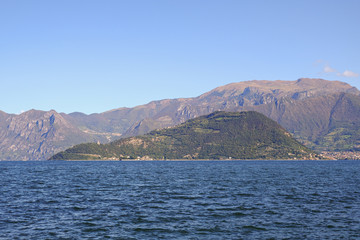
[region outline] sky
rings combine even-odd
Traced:
[[[0,0],[0,111],[18,114],[31,109],[48,110],[69,113],[73,112],[98,113],[121,107],[132,107],[156,100],[171,98],[196,97],[214,88],[230,83],[251,80],[295,80],[305,77],[344,81],[360,89],[360,0],[303,0],[299,1],[277,0],[134,0]]]

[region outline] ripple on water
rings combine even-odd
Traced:
[[[1,178],[0,193],[0,239],[167,239],[360,239],[360,196],[358,186],[360,186],[360,162],[284,162],[272,161],[206,162],[30,162],[20,163],[0,162]]]

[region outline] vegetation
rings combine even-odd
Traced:
[[[257,112],[244,112],[238,113],[220,112],[216,112],[209,115],[196,118],[188,121],[175,127],[152,131],[144,136],[132,137],[118,140],[109,144],[81,144],[54,155],[51,159],[61,160],[64,159],[120,159],[314,159],[318,157],[315,153],[299,143],[287,132],[279,125],[274,121]]]
[[[312,120],[320,126],[309,129],[308,133],[304,131],[296,134],[297,139],[313,149],[320,151],[342,152],[343,151],[356,152],[360,151],[360,96],[349,94],[339,93],[334,99],[328,96],[321,101],[327,103],[331,101],[336,102],[328,111],[331,116],[327,118],[325,114],[320,114],[312,118],[308,115],[307,119]],[[304,119],[301,128],[305,129],[303,126],[314,126],[314,124]],[[323,109],[327,107],[318,102],[312,104],[323,108]],[[307,101],[307,106],[311,105],[311,101]],[[285,127],[293,123],[289,124],[284,124]],[[322,126],[317,123],[323,123]],[[317,122],[313,120],[317,118]]]

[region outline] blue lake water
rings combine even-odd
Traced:
[[[143,162],[60,162],[0,162],[0,239],[202,239],[360,239],[360,161],[247,161]]]

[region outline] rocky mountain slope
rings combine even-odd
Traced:
[[[89,142],[98,141],[107,142],[111,140],[111,136],[106,136],[98,134],[93,134],[82,131],[64,118],[62,115],[53,110],[47,112],[43,111],[31,110],[19,115],[0,114],[0,159],[5,160],[34,160],[45,159],[57,152],[75,144],[83,142]]]
[[[172,126],[188,119],[207,114],[216,111],[239,111],[254,110],[263,113],[267,116],[282,124],[283,117],[284,113],[291,110],[287,107],[300,103],[304,100],[340,93],[344,93],[360,95],[360,92],[355,88],[345,83],[336,81],[328,81],[320,79],[300,79],[296,81],[251,81],[234,83],[219,87],[198,97],[194,98],[156,101],[140,107],[147,109],[156,107],[157,111],[145,118],[142,116],[140,121],[136,123],[123,134],[127,136],[136,135],[144,133],[153,126],[159,127]],[[291,113],[291,121],[303,114],[300,111],[299,114],[295,113]],[[310,112],[309,107],[301,104],[302,110]],[[135,107],[132,111],[138,111]]]
[[[299,140],[316,150],[348,150],[355,151],[360,149],[360,134],[359,130],[360,116],[360,91],[346,83],[319,79],[300,79],[296,81],[249,81],[234,83],[219,87],[194,98],[168,99],[153,102],[132,108],[121,108],[101,113],[88,115],[81,113],[59,114],[54,111],[47,112],[31,111],[18,115],[11,115],[0,111],[0,159],[26,160],[46,159],[55,153],[73,145],[84,142],[100,142],[105,143],[118,138],[144,134],[152,130],[176,125],[190,119],[217,111],[229,111],[233,112],[248,111],[257,111],[274,120],[284,127]],[[39,130],[36,123],[43,121],[46,127]],[[50,119],[53,114],[55,120]]]
[[[50,159],[57,160],[98,159],[176,159],[318,159],[317,155],[309,149],[299,143],[283,128],[274,121],[257,112],[250,111],[241,113],[225,112],[215,112],[209,115],[189,120],[177,126],[153,131],[145,135],[127,138],[115,141],[109,144],[98,144],[90,143],[77,145],[55,155]]]

